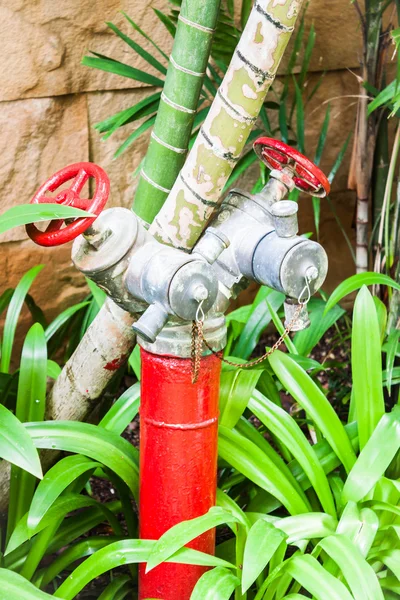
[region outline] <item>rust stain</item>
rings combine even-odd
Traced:
[[[104,367],[105,370],[111,371],[115,371],[119,369],[123,364],[127,358],[127,354],[123,354],[121,357],[113,359],[113,360],[107,363]]]

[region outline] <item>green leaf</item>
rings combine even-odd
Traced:
[[[25,600],[46,600],[54,597],[42,591],[41,591],[31,583],[17,573],[7,569],[0,568],[0,600],[8,600],[12,599]]]
[[[129,365],[132,369],[135,375],[139,382],[140,382],[141,378],[141,366],[140,345],[136,344],[128,360]]]
[[[325,147],[328,131],[330,120],[331,107],[329,102],[327,109],[324,120],[321,130],[319,138],[316,152],[314,162],[317,165],[319,165],[322,157],[323,151]]]
[[[301,153],[305,153],[305,140],[304,125],[305,121],[304,112],[304,107],[302,95],[300,87],[297,83],[296,79],[294,79],[295,90],[296,106],[297,137],[298,148]]]
[[[242,593],[246,592],[268,564],[273,555],[281,544],[285,539],[285,534],[279,530],[273,525],[262,519],[260,519],[253,525],[248,534],[245,547],[244,553],[242,577]]]
[[[120,127],[135,121],[156,111],[159,105],[159,101],[161,96],[161,92],[157,92],[157,93],[147,96],[134,105],[111,116],[98,123],[94,127],[101,133],[108,133],[103,139],[107,138]]]
[[[312,555],[297,555],[288,561],[285,568],[286,572],[299,582],[299,584],[312,594],[318,600],[355,600],[343,583],[326,571]]]
[[[252,303],[254,307],[253,311],[232,351],[232,355],[247,360],[257,344],[262,332],[268,325],[271,321],[271,315],[268,306],[265,302],[261,301],[257,304]],[[268,288],[261,288],[264,294],[272,308],[276,311],[282,306],[284,299],[284,295]]]
[[[4,406],[0,405],[0,457],[9,462],[25,470],[41,480],[43,475],[38,454],[30,437],[25,428],[15,416]]]
[[[156,48],[159,53],[167,60],[168,60],[168,56],[162,50],[153,40],[153,39],[144,32],[124,11],[121,11],[123,16],[124,16],[134,29],[148,41],[152,44],[154,48]]]
[[[136,563],[142,563],[147,561],[155,543],[153,540],[132,540],[128,539],[113,543],[95,553],[77,567],[56,591],[54,596],[67,600],[71,600],[91,581],[100,575],[119,566]],[[204,566],[212,566],[234,567],[229,563],[216,557],[188,548],[182,548],[171,558],[169,562],[184,564],[192,564]]]
[[[286,507],[290,514],[300,514],[309,510],[307,504],[298,491],[268,456],[252,442],[247,439],[234,430],[220,426],[219,447],[219,455],[237,470],[242,473],[249,479],[274,496]]]
[[[61,373],[62,370],[60,366],[55,361],[51,360],[47,360],[47,377],[54,379],[54,380],[58,378],[58,377]]]
[[[334,501],[328,480],[318,459],[313,448],[293,418],[283,409],[277,406],[266,398],[260,392],[255,391],[249,404],[249,408],[262,423],[287,447],[289,451],[301,466],[306,474],[315,490],[323,508],[326,512],[336,518],[336,511]]]
[[[37,448],[45,448],[62,450],[85,455],[101,463],[116,473],[129,487],[137,499],[138,495],[138,452],[129,442],[112,432],[91,424],[68,421],[51,421],[43,423],[28,423],[24,425]]]
[[[327,302],[325,312],[326,313],[331,309],[343,298],[349,294],[359,289],[363,286],[376,285],[385,285],[391,287],[400,291],[400,284],[397,283],[391,278],[386,275],[372,272],[365,273],[359,273],[350,277],[342,282],[333,292]]]
[[[337,414],[323,393],[305,371],[290,357],[279,351],[277,351],[268,358],[272,368],[284,387],[303,408],[327,440],[343,464],[348,473],[355,463],[356,457],[346,432]]]
[[[308,356],[315,347],[320,341],[329,328],[333,326],[346,311],[337,306],[327,313],[325,310],[326,302],[320,299],[312,298],[308,305],[311,324],[307,329],[298,332],[294,337],[294,343],[299,353],[304,356]]]
[[[127,35],[126,35],[112,23],[107,22],[108,27],[117,35],[127,44],[140,56],[150,65],[163,74],[166,75],[167,71],[166,67],[159,62],[153,55],[148,52]]]
[[[352,344],[352,369],[354,398],[357,415],[360,449],[364,447],[384,413],[385,409],[382,385],[381,340],[377,315],[373,299],[367,288],[363,286],[356,298],[353,315]]]
[[[321,538],[334,534],[338,524],[336,519],[331,516],[324,513],[313,512],[315,513],[306,513],[301,515],[282,518],[274,523],[274,526],[282,531],[287,538],[287,544],[297,544],[303,540],[307,540]]]
[[[400,333],[400,329],[394,329],[390,334],[387,341],[386,350],[386,385],[389,395],[391,395],[391,389],[393,374],[394,364],[398,346],[399,348]]]
[[[99,287],[96,283],[88,278],[85,278],[86,282],[95,301],[99,309],[101,309],[107,297],[107,296],[106,292]]]
[[[120,62],[107,57],[90,56],[86,56],[82,59],[81,64],[86,66],[108,72],[153,86],[158,87],[163,87],[164,81],[155,76]]]
[[[373,569],[365,559],[357,547],[344,535],[332,535],[320,541],[319,545],[334,561],[338,565],[344,576],[349,586],[355,600],[385,600],[380,587],[378,579]]]
[[[159,19],[164,25],[172,37],[175,37],[176,31],[176,27],[172,20],[160,10],[153,8],[153,9],[155,13]]]
[[[6,549],[7,555],[33,536],[50,526],[56,524],[71,512],[86,507],[99,508],[114,527],[120,533],[120,526],[118,521],[113,514],[106,506],[91,498],[83,495],[70,493],[62,496],[57,499],[41,520],[34,530],[30,530],[27,525],[28,513],[21,519],[13,531]]]
[[[146,573],[154,568],[172,556],[177,551],[194,539],[211,529],[219,525],[237,522],[237,518],[230,512],[220,507],[212,507],[207,513],[199,517],[179,523],[168,530],[157,540],[149,557],[147,562]]]
[[[139,410],[140,400],[140,383],[136,383],[127,389],[113,405],[99,423],[99,427],[102,427],[119,435],[123,432],[130,422],[133,421]]]
[[[96,216],[80,209],[55,203],[48,203],[44,204],[26,204],[12,207],[0,216],[0,234],[19,226],[41,221],[46,221],[54,219],[59,219],[94,216]]]
[[[43,328],[37,323],[30,328],[24,342],[21,359],[15,415],[21,422],[43,420],[45,411],[47,374],[47,348]],[[32,499],[36,483],[35,477],[14,465],[11,468],[9,506],[7,527],[8,537],[16,524],[28,510]]]
[[[203,574],[196,584],[191,595],[191,600],[229,600],[233,592],[240,584],[239,580],[232,572],[225,568],[218,567]]]
[[[236,370],[223,371],[221,375],[220,400],[220,424],[231,429],[236,425],[246,407],[253,392],[262,373],[262,370],[254,370],[246,371],[242,369],[234,369]]]
[[[114,159],[118,158],[135,140],[154,124],[156,119],[156,115],[154,115],[140,125],[132,134],[130,134],[123,144],[118,148],[114,155]]]
[[[47,342],[51,339],[54,334],[75,314],[80,310],[85,307],[91,303],[86,301],[80,303],[68,308],[59,314],[47,327],[45,331],[45,337]]]
[[[332,168],[330,174],[329,172],[328,179],[331,184],[332,183],[341,165],[345,155],[350,140],[352,135],[352,133],[350,133],[347,138],[340,151]]]
[[[36,489],[29,511],[27,521],[27,528],[33,531],[37,527],[41,520],[57,499],[66,489],[69,485],[84,473],[101,466],[100,463],[91,460],[82,455],[73,455],[64,458],[59,461],[46,473]]]
[[[114,542],[119,541],[117,537],[108,535],[100,536],[96,536],[90,535],[90,537],[82,540],[68,547],[59,555],[52,562],[45,570],[41,579],[41,587],[45,587],[63,571],[67,569],[77,561],[85,557],[92,555],[100,549],[105,547]],[[107,594],[105,598],[110,598]],[[131,578],[127,577],[130,582]],[[111,600],[115,599],[112,596]],[[100,599],[103,595],[98,598]],[[116,580],[121,578],[116,578]]]
[[[396,454],[400,446],[400,407],[396,406],[390,414],[385,414],[381,419],[375,430],[362,450],[358,459],[350,473],[346,481],[343,491],[343,497],[344,501],[352,501],[357,502],[366,496],[371,489],[384,474],[387,468]]]
[[[126,587],[130,587],[132,584],[131,576],[130,578],[128,575],[124,575],[114,578],[101,594],[97,600],[115,600],[119,592]]]
[[[1,351],[0,371],[7,373],[9,372],[12,350],[17,324],[25,298],[35,278],[43,268],[43,265],[38,265],[29,270],[21,279],[15,289],[7,311],[6,316],[3,333],[3,339]]]

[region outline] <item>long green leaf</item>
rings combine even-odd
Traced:
[[[255,391],[249,405],[250,409],[264,424],[288,449],[301,466],[309,479],[315,490],[323,508],[330,515],[336,517],[336,510],[332,494],[328,480],[318,459],[313,448],[293,418],[287,412],[270,401],[259,392]]]
[[[303,556],[299,555],[294,557],[288,562],[285,571],[295,579],[318,600],[355,600],[349,592],[343,583],[326,571],[313,556],[307,555]]]
[[[42,423],[28,423],[24,425],[37,448],[57,449],[85,455],[103,464],[116,473],[129,487],[137,499],[138,495],[138,452],[129,442],[112,432],[91,424],[68,421],[54,421]]]
[[[43,327],[37,322],[30,328],[24,342],[21,359],[15,415],[21,422],[43,420],[45,411],[47,374],[47,347]],[[7,528],[7,538],[11,534],[16,524],[28,510],[33,496],[36,483],[35,477],[13,464],[11,470],[9,505]]]
[[[161,79],[145,72],[120,62],[114,60],[108,57],[86,56],[81,61],[83,65],[108,72],[153,86],[158,87],[162,87],[164,83]]]
[[[239,580],[229,569],[218,567],[205,573],[198,581],[191,595],[191,600],[229,600],[233,592],[240,584]]]
[[[34,445],[30,437],[25,428],[17,418],[4,406],[0,405],[0,457],[9,462],[27,471],[36,477],[41,479],[43,475],[38,454]]]
[[[380,333],[377,315],[373,299],[367,288],[363,286],[356,298],[353,315],[352,344],[352,360],[353,394],[357,415],[360,449],[364,447],[385,411],[382,383],[382,362]]]
[[[54,219],[59,219],[95,216],[85,211],[76,208],[55,203],[47,203],[43,204],[25,204],[12,207],[0,216],[0,234],[19,226],[41,221],[46,221]]]
[[[373,569],[368,563],[355,545],[344,535],[332,535],[320,541],[319,545],[337,564],[342,572],[350,588],[355,600],[385,600],[380,587],[378,579]]]
[[[91,460],[82,455],[73,455],[63,458],[46,473],[36,489],[28,514],[27,525],[30,530],[34,530],[46,513],[61,494],[69,485],[84,473],[101,466],[100,463]]]
[[[153,540],[123,540],[109,545],[95,553],[75,569],[72,573],[55,592],[54,596],[67,600],[71,600],[91,581],[100,575],[119,566],[136,563],[142,563],[147,561],[155,543]],[[176,553],[168,562],[184,564],[192,564],[204,566],[211,566],[234,567],[230,563],[216,557],[188,548],[183,548]]]
[[[268,564],[273,555],[286,537],[284,533],[271,524],[261,519],[253,525],[248,534],[245,547],[243,564],[242,579],[242,592],[245,593],[255,581],[262,571]]]
[[[323,393],[305,371],[291,358],[280,351],[277,351],[268,358],[276,375],[283,385],[303,408],[323,434],[343,464],[348,473],[355,463],[356,457],[348,436],[337,414]]]
[[[136,383],[127,389],[113,405],[100,422],[98,426],[120,435],[137,414],[139,409],[140,401],[140,383]]]
[[[308,356],[322,338],[327,331],[331,327],[337,322],[339,318],[345,314],[344,310],[337,306],[336,306],[326,314],[325,308],[326,303],[320,299],[311,299],[308,305],[311,324],[308,328],[297,333],[294,337],[294,343],[299,353],[304,356]]]
[[[107,22],[108,27],[117,35],[128,45],[140,56],[150,65],[156,69],[164,75],[167,73],[166,67],[159,62],[153,55],[148,52],[132,39],[126,35],[111,22]]]
[[[19,600],[47,600],[54,597],[42,591],[41,591],[19,574],[7,569],[0,568],[0,600],[8,600],[12,599]]]
[[[348,477],[343,490],[343,497],[344,501],[352,501],[357,502],[366,496],[366,495],[383,475],[400,447],[400,407],[396,406],[390,414],[385,414],[381,419],[378,425],[361,452],[359,457]]]
[[[235,426],[243,413],[262,373],[262,370],[254,370],[246,371],[242,369],[234,369],[236,370],[223,371],[221,375],[220,400],[220,421],[221,425],[231,428]]]
[[[114,536],[107,535],[105,536],[94,536],[92,535],[88,538],[80,541],[68,547],[58,556],[53,561],[45,570],[41,579],[41,587],[45,587],[61,573],[75,563],[76,561],[91,555],[103,548],[119,540]],[[131,580],[128,576],[128,580],[131,581]],[[104,596],[108,598],[110,596]]]
[[[213,528],[219,525],[237,522],[237,518],[230,512],[220,507],[213,507],[205,514],[199,517],[179,523],[171,528],[158,539],[155,544],[147,562],[146,573],[148,572],[172,556],[178,550],[200,535]]]
[[[12,350],[17,324],[21,310],[27,294],[35,278],[43,268],[43,265],[38,265],[29,270],[21,279],[15,289],[7,311],[6,316],[3,333],[3,339],[1,351],[0,371],[7,373],[9,372]]]
[[[287,509],[292,514],[298,514],[309,511],[308,506],[297,490],[264,452],[263,452],[253,443],[248,440],[237,432],[220,426],[219,449],[219,455],[236,469],[262,488],[277,498]]]
[[[331,295],[326,304],[325,313],[335,306],[340,300],[349,294],[359,289],[363,286],[376,285],[384,285],[396,289],[400,291],[400,284],[396,283],[393,279],[383,274],[372,272],[365,273],[359,273],[350,277],[342,282],[334,291]]]
[[[271,315],[268,306],[265,302],[261,301],[255,305],[253,311],[232,351],[233,356],[247,360],[257,344],[261,334],[271,321]],[[269,288],[263,288],[264,296],[268,298],[269,303],[276,312],[282,306],[284,299],[284,295],[278,292],[270,290]]]
[[[90,302],[82,302],[68,308],[59,314],[47,327],[45,331],[45,337],[47,342],[51,339],[54,334],[75,314],[80,310],[90,304]]]
[[[50,526],[62,521],[66,515],[73,511],[86,507],[99,508],[115,529],[117,534],[121,533],[120,524],[113,514],[106,506],[87,496],[69,493],[59,497],[34,529],[30,530],[27,525],[28,513],[19,521],[11,536],[6,549],[6,554],[10,553],[33,536],[41,532]]]

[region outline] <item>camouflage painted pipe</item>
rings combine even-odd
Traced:
[[[274,79],[280,62],[293,31],[302,0],[256,0],[248,21],[219,90],[195,143],[163,207],[155,219],[150,230],[162,242],[187,250],[191,249],[199,238],[208,219],[220,201],[223,188],[242,152],[269,89]]]
[[[165,201],[184,163],[206,69],[219,10],[220,0],[195,1],[183,0],[175,38],[159,108],[141,174],[133,206],[135,213],[145,221],[151,223]]]

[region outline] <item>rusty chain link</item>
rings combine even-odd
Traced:
[[[192,342],[191,349],[192,371],[192,383],[196,383],[199,376],[203,343],[212,354],[216,356],[220,361],[235,367],[247,369],[256,366],[264,361],[277,350],[292,330],[298,319],[302,310],[306,303],[300,303],[291,320],[286,327],[283,333],[271,348],[261,357],[245,363],[239,363],[231,361],[223,357],[222,351],[217,352],[212,348],[204,337],[203,331],[204,321],[192,321]]]
[[[199,304],[196,314],[196,318],[192,323],[191,357],[192,375],[192,384],[196,383],[199,377],[203,344],[207,347],[207,349],[221,361],[232,366],[245,369],[258,365],[264,361],[277,350],[292,330],[298,319],[302,310],[309,302],[311,294],[308,277],[305,277],[306,284],[299,296],[298,302],[298,306],[291,320],[286,327],[282,334],[272,347],[261,357],[245,363],[237,363],[229,360],[223,357],[222,351],[216,352],[210,345],[204,337],[204,320],[205,316],[202,307],[202,300]],[[307,298],[302,301],[303,293],[307,291]]]

